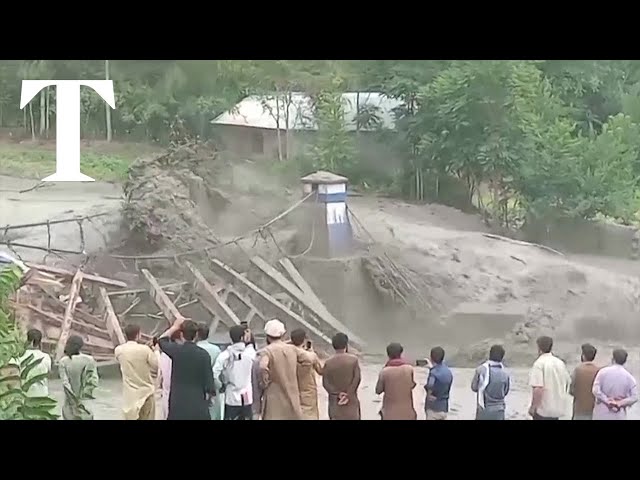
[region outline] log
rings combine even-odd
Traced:
[[[315,326],[304,319],[273,298],[270,294],[261,289],[252,282],[216,258],[211,258],[212,263],[216,265],[239,281],[273,306],[286,315],[295,322],[308,329],[309,332],[318,338],[331,345],[331,339],[327,336]]]
[[[204,290],[218,305],[230,320],[230,323],[224,322],[229,326],[238,325],[240,324],[240,320],[230,307],[221,299],[216,290],[206,279],[199,270],[196,269],[191,263],[187,261],[186,265],[196,279],[196,280]]]
[[[319,318],[331,327],[337,332],[342,332],[348,335],[350,339],[357,347],[362,348],[367,344],[364,341],[352,332],[332,315],[328,311],[325,307],[320,307],[311,300],[297,287],[290,282],[279,272],[261,258],[256,256],[251,259],[251,262],[261,270],[276,283],[286,290],[291,296],[297,300]]]
[[[185,320],[185,318],[167,296],[166,292],[164,292],[155,278],[147,269],[142,269],[141,271],[145,277],[150,286],[150,290],[149,291],[152,298],[157,305],[161,310],[168,322],[170,327],[177,319]]]
[[[72,281],[68,302],[65,311],[61,328],[61,333],[56,350],[56,360],[60,360],[64,354],[64,349],[70,334],[72,323],[72,315],[75,308],[77,296],[78,296],[83,278],[83,273],[79,268],[75,274]]]
[[[74,273],[64,269],[56,267],[26,262],[25,264],[30,268],[71,278],[74,276]],[[84,279],[88,281],[99,283],[110,286],[121,288],[125,288],[127,287],[126,283],[120,281],[99,276],[91,274],[84,274]]]
[[[116,315],[106,290],[104,287],[100,287],[100,302],[102,305],[105,322],[108,331],[111,337],[112,342],[115,347],[126,342],[126,339],[123,332],[118,318]]]

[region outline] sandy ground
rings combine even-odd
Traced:
[[[469,389],[474,370],[467,368],[453,368],[454,382],[452,386],[449,420],[473,420],[475,415],[475,394]],[[96,420],[121,420],[120,404],[121,383],[119,379],[104,379],[97,391],[93,407]],[[528,419],[527,412],[530,400],[530,390],[527,385],[528,370],[521,368],[510,369],[512,377],[512,388],[507,400],[507,409],[506,416],[508,420],[523,420]],[[382,366],[377,364],[369,364],[362,367],[362,382],[359,392],[363,420],[379,420],[378,413],[381,407],[381,397],[377,396],[374,391],[377,376]],[[424,391],[423,386],[426,380],[427,369],[422,368],[416,368],[416,379],[417,385],[414,391],[414,406],[418,414],[418,420],[424,420]],[[325,391],[319,387],[319,402],[322,421],[327,419],[327,400]],[[60,402],[62,398],[61,386],[59,381],[53,381],[50,385],[52,395]],[[640,419],[640,408],[636,405],[630,410],[629,419]],[[567,415],[562,419],[570,419],[571,411],[568,405]]]

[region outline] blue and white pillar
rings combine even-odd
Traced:
[[[351,249],[352,245],[352,231],[347,211],[346,202],[347,194],[346,183],[340,184],[325,184],[318,185],[318,201],[325,204],[325,214],[327,230],[329,256],[335,256],[348,253]]]
[[[353,241],[353,234],[347,210],[347,187],[348,179],[331,173],[320,171],[303,178],[303,192],[307,194],[313,191],[317,191],[317,205],[315,217],[316,233],[315,238],[314,254],[329,257],[339,256],[348,254],[352,251]]]

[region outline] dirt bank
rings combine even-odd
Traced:
[[[434,308],[397,330],[396,339],[411,343],[426,321],[430,327],[424,338],[425,343],[439,342],[464,350],[487,339],[504,342],[514,350],[530,351],[536,336],[541,333],[550,333],[559,341],[572,345],[585,339],[596,339],[602,341],[622,341],[640,337],[640,324],[636,321],[640,305],[640,279],[606,268],[611,261],[601,258],[598,268],[537,248],[489,238],[482,233],[475,218],[445,207],[422,207],[366,198],[350,199],[351,208],[375,239],[395,260],[413,273],[426,298],[430,300]]]

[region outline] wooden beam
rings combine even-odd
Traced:
[[[112,342],[115,347],[126,342],[126,340],[119,320],[114,310],[105,287],[100,287],[100,298],[103,310],[103,314],[106,326],[111,338]]]
[[[104,320],[97,317],[78,308],[74,312],[74,316],[75,320],[79,320],[99,328],[106,328],[106,323],[105,325]],[[63,308],[66,308],[66,304],[53,294],[41,286],[39,284],[39,288],[57,305]]]
[[[302,276],[297,269],[293,264],[288,258],[283,258],[279,260],[280,264],[285,270],[299,289],[306,295],[312,295],[317,298],[314,293],[310,286]]]
[[[109,297],[133,294],[147,293],[148,289],[141,288],[139,289],[134,289],[114,291],[108,292]],[[165,290],[179,287],[183,287],[189,283],[187,282],[177,282],[175,283],[169,284],[159,287],[163,290]]]
[[[213,319],[210,325],[210,332],[210,336],[216,335],[215,334],[218,328],[220,321],[220,315],[216,314],[214,316],[213,314]]]
[[[90,342],[84,341],[83,351],[92,355],[98,354],[101,356],[108,356],[109,358],[113,358],[113,347],[109,347],[101,345],[97,345]],[[53,346],[56,342],[55,338],[51,339],[43,339],[42,344],[45,345],[49,345]]]
[[[72,316],[76,305],[76,301],[81,285],[83,278],[83,273],[79,268],[73,277],[72,283],[71,284],[69,296],[65,311],[61,328],[61,332],[57,347],[56,348],[56,360],[60,360],[64,354],[64,349],[70,334],[72,323]]]
[[[286,258],[282,258],[279,262],[291,278],[296,285],[311,303],[317,311],[323,313],[323,318],[333,318],[333,316],[322,302],[317,296],[311,287],[297,269],[290,259]]]
[[[119,314],[123,318],[141,302],[141,299],[138,295],[129,306],[124,311]]]
[[[69,278],[74,277],[74,273],[64,269],[56,267],[26,262],[26,265],[31,268],[41,271],[64,276]],[[121,288],[126,288],[128,284],[117,280],[107,278],[92,274],[84,274],[84,280],[99,283],[110,286]]]
[[[150,286],[150,290],[149,291],[152,298],[164,315],[170,326],[178,319],[185,320],[185,317],[181,314],[177,308],[162,289],[153,275],[146,269],[142,269],[141,272],[145,277]]]
[[[273,298],[270,294],[261,289],[252,282],[216,258],[212,258],[211,262],[232,276],[280,311],[296,322],[308,329],[310,333],[329,344],[331,344],[330,338],[317,328],[315,325],[311,324],[278,301]]]
[[[326,307],[318,305],[319,300],[315,301],[306,295],[297,287],[289,281],[279,272],[260,257],[256,256],[251,259],[251,262],[261,270],[276,283],[286,290],[288,294],[292,296],[319,318],[332,327],[335,331],[347,334],[352,342],[360,348],[364,347],[366,343],[332,315],[328,311]]]
[[[242,322],[233,311],[218,294],[215,289],[206,279],[199,270],[194,267],[190,262],[186,261],[185,264],[194,276],[196,280],[204,290],[218,305],[234,325],[238,325]]]
[[[260,310],[256,308],[248,297],[247,297],[231,286],[228,286],[227,290],[229,294],[233,295],[245,305],[250,311],[254,311],[254,315],[257,315],[265,324],[267,320]]]
[[[254,316],[258,313],[257,308],[256,310],[255,307],[250,310],[243,321],[244,322],[248,324]]]
[[[72,320],[72,330],[108,340],[111,339],[108,332],[99,328],[81,323],[75,320]],[[63,324],[63,319],[53,313],[42,310],[30,304],[26,304],[21,307],[25,307],[43,317],[42,321],[51,325],[59,327]]]

